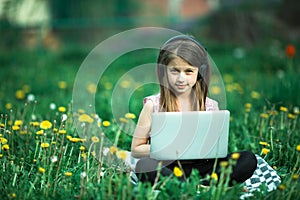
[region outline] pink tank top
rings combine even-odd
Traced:
[[[154,108],[154,112],[158,112],[159,110],[159,104],[160,98],[160,94],[156,94],[156,95],[149,96],[144,98],[144,104],[149,100],[151,100],[153,102]],[[206,111],[215,111],[219,110],[218,106],[218,102],[207,97],[205,103]]]

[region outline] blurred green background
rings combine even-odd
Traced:
[[[250,102],[261,109],[265,106],[287,106],[291,109],[299,104],[299,57],[297,53],[291,58],[286,55],[286,46],[290,44],[298,50],[300,39],[300,2],[296,0],[268,0],[264,1],[250,0],[149,0],[142,1],[134,0],[102,0],[96,1],[62,0],[2,0],[0,4],[0,75],[1,80],[0,91],[0,109],[6,113],[10,103],[17,108],[19,102],[24,102],[30,93],[39,103],[38,109],[42,110],[49,109],[50,103],[66,106],[70,103],[72,96],[72,86],[78,69],[89,52],[98,44],[109,37],[129,29],[140,27],[156,26],[172,29],[195,36],[208,50],[218,67],[224,79],[227,95],[227,107],[234,112],[239,112],[245,103]],[[115,83],[122,74],[137,65],[155,61],[157,52],[149,49],[129,53],[121,57],[114,62],[100,82],[103,87],[98,87],[96,95],[97,112],[104,118],[111,119],[111,114],[108,108],[110,96]],[[140,111],[143,97],[157,91],[156,86],[147,85],[135,93],[129,110],[137,115]],[[23,96],[18,96],[18,91],[24,92]]]

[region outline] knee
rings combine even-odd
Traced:
[[[150,157],[144,157],[146,158],[141,158],[136,164],[135,168],[135,172],[139,173],[143,173],[148,172],[156,171],[158,166],[159,161],[158,161],[154,159],[148,158]]]
[[[257,167],[257,159],[255,155],[255,154],[250,151],[242,151],[244,152],[240,152],[240,156],[241,154],[240,158],[243,162],[247,163],[247,166],[250,171],[254,172]]]

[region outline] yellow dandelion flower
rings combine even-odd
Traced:
[[[93,118],[86,114],[81,114],[78,119],[81,123],[82,122],[92,123],[94,120]]]
[[[176,177],[180,177],[183,176],[183,172],[182,171],[179,167],[175,166],[173,169],[173,172]]]
[[[212,86],[211,89],[211,93],[216,95],[221,93],[221,91],[220,87],[216,86]]]
[[[30,125],[35,127],[39,126],[39,122],[33,121],[35,122],[30,122]]]
[[[124,80],[120,83],[120,86],[123,88],[129,88],[130,86],[130,81]]]
[[[67,177],[71,177],[72,176],[72,172],[66,172],[63,174]]]
[[[296,149],[299,153],[300,151],[300,143],[299,145],[297,145]]]
[[[40,124],[40,128],[46,130],[51,128],[52,127],[52,123],[50,121],[46,120],[42,121]]]
[[[28,133],[28,131],[27,130],[23,130],[19,132],[21,133],[19,134],[24,135]]]
[[[36,163],[38,161],[35,159],[33,159],[33,163]]]
[[[66,89],[67,85],[68,84],[64,81],[59,81],[58,83],[58,87],[61,89]]]
[[[252,91],[251,93],[251,97],[254,99],[259,99],[260,98],[260,94],[256,91]]]
[[[82,153],[81,156],[82,158],[86,158],[86,153]]]
[[[278,189],[282,191],[282,190],[286,189],[286,186],[284,184],[280,184],[278,187]]]
[[[93,143],[95,143],[99,142],[99,138],[96,136],[92,136],[92,138],[91,139]]]
[[[113,85],[111,82],[106,82],[104,85],[105,89],[108,90],[112,89]]]
[[[266,143],[268,142],[260,141],[259,144],[265,146],[270,146],[270,144]]]
[[[289,113],[288,116],[289,119],[295,119],[297,117],[293,114]]]
[[[15,95],[17,99],[21,100],[25,98],[25,92],[22,90],[17,90],[15,94]]]
[[[270,151],[270,149],[264,148],[263,148],[261,152],[262,154],[267,155]]]
[[[1,123],[0,122],[0,127],[3,128],[5,128],[5,124]],[[1,134],[0,136],[2,136]]]
[[[53,128],[53,132],[56,133],[58,132],[58,129],[57,128]]]
[[[279,111],[286,112],[288,111],[287,107],[281,106],[280,107],[279,109],[281,110]]]
[[[9,150],[9,148],[10,148],[8,144],[4,144],[2,147],[2,150]]]
[[[82,114],[86,112],[82,109],[78,109],[78,113]]]
[[[48,143],[41,143],[41,147],[43,148],[47,148],[51,145]]]
[[[225,74],[223,77],[224,82],[227,83],[233,82],[233,78],[232,75],[228,74]]]
[[[17,195],[14,193],[12,193],[11,196],[11,198],[16,198]]]
[[[227,84],[225,87],[226,91],[229,92],[233,92],[234,89],[232,84]]]
[[[227,167],[228,166],[228,162],[226,161],[221,161],[220,164],[221,167]]]
[[[66,112],[66,107],[62,106],[60,106],[59,108],[58,106],[58,111],[63,113]]]
[[[4,157],[3,156],[3,154],[0,154],[0,158]]]
[[[91,83],[89,84],[88,84],[87,88],[88,92],[92,94],[96,93],[97,89],[97,85],[92,83]]]
[[[126,151],[117,151],[116,154],[117,157],[122,160],[126,160],[127,156],[127,155]]]
[[[112,124],[108,121],[103,121],[102,124],[104,127],[107,127],[111,125]]]
[[[252,106],[252,104],[250,103],[246,103],[245,106],[246,109],[250,109]]]
[[[266,119],[268,118],[268,114],[264,113],[262,113],[261,112],[260,117]]]
[[[7,143],[7,139],[2,137],[0,139],[2,145]]]
[[[16,131],[20,129],[20,127],[15,125],[13,127],[12,125],[12,130]]]
[[[70,140],[72,138],[69,134],[68,136],[67,134],[66,139]]]
[[[56,145],[56,142],[54,141],[51,142],[52,145]]]
[[[64,135],[62,134],[66,134],[66,130],[59,130],[58,133]]]
[[[41,167],[39,167],[38,171],[41,173],[45,173],[46,169],[45,171],[45,168]]]
[[[297,174],[293,174],[292,177],[293,180],[297,180],[299,177],[299,175]]]
[[[111,154],[113,154],[117,151],[117,147],[113,146],[111,146],[110,149],[109,149]]]
[[[270,112],[269,110],[269,114],[275,116],[279,113],[275,110],[271,110]]]
[[[249,113],[251,110],[252,109],[246,108],[245,111],[247,113]]]
[[[6,109],[10,110],[12,108],[12,104],[10,103],[6,103],[5,106]]]
[[[24,86],[23,84],[22,90],[26,93],[30,92],[30,86],[26,84]]]
[[[231,156],[232,159],[235,160],[239,159],[240,155],[240,153],[233,153]]]
[[[79,150],[80,148],[80,151],[84,151],[85,149],[85,147],[84,146],[80,146]]]
[[[216,173],[212,173],[210,177],[212,177],[210,178],[216,181],[218,181],[218,175]]]
[[[128,123],[128,120],[126,118],[122,117],[118,120],[120,120],[120,122],[124,123]]]
[[[68,140],[74,143],[81,142],[81,139],[79,138],[72,138],[72,137]]]
[[[23,121],[21,120],[15,120],[14,123],[15,126],[21,126],[23,123]]]
[[[131,119],[135,119],[136,118],[135,114],[131,113],[126,113],[125,116],[126,118]]]
[[[43,135],[44,134],[44,130],[40,130],[36,132],[36,135]]]

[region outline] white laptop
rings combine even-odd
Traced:
[[[150,152],[150,157],[159,160],[175,160],[198,159],[205,159],[227,157],[228,143],[229,122],[230,112],[227,110],[222,110],[220,111],[203,111],[181,112],[157,112],[152,114],[152,124],[150,136],[151,137]]]

